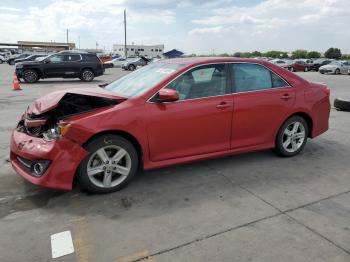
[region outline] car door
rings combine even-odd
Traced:
[[[62,77],[65,69],[65,65],[64,56],[63,54],[57,54],[53,55],[44,60],[43,63],[44,63],[43,70],[45,77]]]
[[[233,63],[231,67],[233,78],[233,84],[234,94],[233,98],[234,106],[232,126],[232,134],[231,147],[235,149],[264,144],[274,142],[276,133],[284,121],[290,113],[294,104],[295,98],[295,89],[288,84],[285,80],[262,65],[250,63]]]
[[[63,69],[63,75],[68,78],[71,77],[75,77],[79,76],[80,72],[81,62],[81,56],[78,54],[66,54],[65,56],[64,54]]]
[[[342,74],[347,74],[348,72],[349,67],[349,63],[347,62],[343,62],[342,64],[341,62],[341,66],[340,69]]]
[[[225,64],[213,64],[196,67],[186,72],[179,76],[165,87],[178,91],[180,99],[178,101],[165,103],[158,103],[153,99],[146,103],[147,121],[147,129],[151,160],[156,161],[196,155],[220,151],[229,150],[230,146],[231,125],[233,108],[233,104],[232,95],[229,89],[227,78],[227,70]]]

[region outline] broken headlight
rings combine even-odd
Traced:
[[[48,140],[53,140],[58,139],[64,136],[68,131],[71,125],[68,123],[59,123],[58,125],[48,129],[47,131],[43,133],[43,137]]]

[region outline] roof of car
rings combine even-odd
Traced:
[[[184,64],[188,65],[195,64],[218,63],[229,62],[241,62],[258,63],[256,62],[264,63],[265,61],[263,60],[243,58],[223,57],[192,57],[190,58],[181,58],[167,59],[158,61],[158,62],[176,64]]]

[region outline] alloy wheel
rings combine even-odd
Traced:
[[[130,173],[131,167],[131,158],[129,154],[126,150],[121,147],[114,145],[110,145],[101,148],[91,155],[88,161],[87,168],[87,174],[90,181],[96,186],[102,188],[111,188],[116,186],[120,184],[127,178]]]
[[[82,75],[82,78],[86,81],[91,81],[93,78],[94,77],[93,73],[89,70],[85,70]]]
[[[32,83],[36,82],[37,78],[37,74],[33,71],[31,70],[27,70],[29,71],[25,71],[24,74],[24,78],[27,82]]]
[[[306,133],[304,125],[300,122],[296,121],[287,126],[283,133],[282,139],[282,143],[283,147],[287,152],[292,153],[293,153],[299,150],[303,144],[306,137]]]

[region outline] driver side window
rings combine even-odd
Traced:
[[[225,64],[214,64],[212,65],[207,65],[198,67],[191,70],[181,75],[168,85],[167,88],[172,89],[178,91],[179,95],[179,100],[186,100],[200,98],[223,95],[228,94],[227,81],[227,77],[225,68]]]

